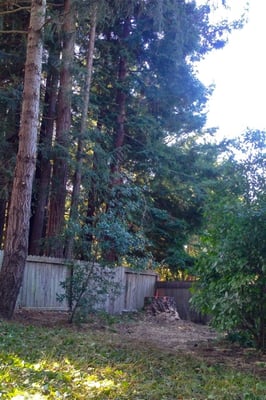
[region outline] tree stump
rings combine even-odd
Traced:
[[[174,297],[166,296],[161,297],[157,296],[153,297],[145,297],[144,302],[144,310],[155,316],[162,313],[166,313],[170,315],[172,318],[176,319],[180,319],[179,315],[177,311],[176,304]]]

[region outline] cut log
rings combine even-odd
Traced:
[[[179,315],[177,311],[176,304],[174,297],[166,296],[160,297],[156,296],[154,297],[145,297],[144,302],[144,310],[151,314],[155,316],[161,313],[167,313],[169,314],[176,319],[180,319]]]

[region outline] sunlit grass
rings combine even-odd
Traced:
[[[244,373],[227,367],[223,365],[209,365],[200,360],[184,354],[170,354],[162,350],[155,349],[136,343],[122,342],[118,334],[93,330],[77,331],[70,329],[54,329],[42,327],[34,327],[11,323],[0,322],[0,399],[13,399],[17,400],[28,399],[94,399],[177,400],[207,399],[226,400],[261,400],[266,399],[266,381],[255,376],[251,373]]]

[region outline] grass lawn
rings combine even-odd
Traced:
[[[218,362],[211,363],[203,358],[197,357],[191,353],[179,352],[170,353],[163,348],[155,348],[151,345],[127,340],[113,329],[103,330],[88,328],[51,327],[37,326],[15,322],[0,321],[0,399],[116,399],[153,400],[195,399],[236,400],[266,400],[266,377],[257,375],[251,370],[247,371]]]

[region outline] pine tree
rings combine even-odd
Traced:
[[[46,236],[49,242],[48,245],[49,249],[48,254],[52,256],[63,257],[63,242],[59,239],[63,233],[65,223],[64,219],[65,215],[66,187],[68,175],[68,160],[67,158],[70,138],[71,120],[72,84],[73,79],[72,74],[72,68],[74,55],[75,37],[75,17],[76,13],[75,6],[75,2],[71,0],[65,0],[64,5],[64,21],[62,31],[63,37],[62,64],[60,74],[60,84],[58,96],[56,127],[56,156],[53,163],[51,191],[48,218],[47,232]]]
[[[97,22],[97,13],[98,9],[97,4],[94,4],[91,13],[91,24],[89,33],[88,46],[86,58],[85,86],[83,93],[83,105],[81,113],[80,129],[77,146],[76,165],[73,181],[73,186],[71,200],[70,214],[69,216],[70,224],[76,224],[78,221],[78,215],[79,201],[82,178],[82,157],[83,159],[85,137],[87,132],[87,124],[90,95],[93,65],[93,61],[95,42]],[[73,248],[74,242],[73,233],[70,233],[66,242],[65,247],[64,254],[67,259],[71,259],[73,256]]]
[[[14,7],[14,5],[1,2],[0,7],[0,104],[0,182],[1,186],[0,193],[0,242],[2,247],[5,234],[7,218],[12,187],[12,182],[18,143],[19,117],[21,109],[22,90],[23,82],[23,73],[25,62],[25,37],[29,21],[29,14],[27,9],[22,9]]]
[[[32,202],[32,214],[30,228],[29,250],[29,254],[40,255],[42,251],[42,240],[45,235],[47,221],[47,211],[51,180],[51,167],[52,145],[56,114],[56,107],[58,91],[59,73],[59,69],[58,69],[60,54],[56,37],[55,39],[55,43],[49,47],[49,56],[47,64],[47,73],[43,109],[38,150],[37,165],[36,169]]]
[[[46,0],[38,1],[32,0],[29,29],[27,44],[27,55],[26,59],[23,98],[19,136],[19,144],[9,212],[3,263],[0,273],[0,296],[1,300],[0,309],[0,314],[4,317],[11,318],[14,311],[18,294],[22,283],[26,259],[28,252],[28,242],[31,198],[33,178],[35,170],[37,137],[39,113],[40,85],[41,81],[42,47],[42,30],[45,22]]]

